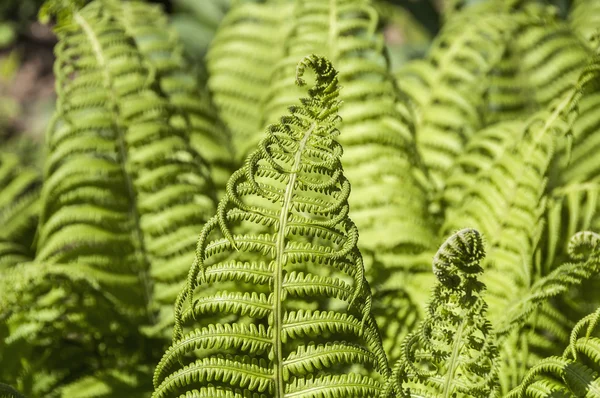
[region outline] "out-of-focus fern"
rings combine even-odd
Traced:
[[[495,360],[498,354],[490,322],[486,319],[486,305],[482,295],[486,287],[476,278],[483,272],[480,262],[485,256],[483,238],[475,229],[464,229],[451,236],[439,249],[433,260],[433,271],[438,280],[428,307],[428,314],[415,332],[404,340],[402,357],[394,367],[393,375],[387,387],[388,395],[394,390],[398,397],[450,397],[458,396],[486,398],[497,395],[498,384],[496,374]]]
[[[229,181],[225,198],[220,202],[217,215],[206,224],[198,240],[197,256],[190,271],[188,283],[177,300],[174,342],[156,368],[154,398],[189,396],[211,396],[334,397],[378,397],[389,370],[377,327],[370,312],[371,299],[357,242],[357,228],[348,217],[348,199],[350,184],[343,175],[340,161],[341,147],[336,141],[339,103],[337,73],[326,59],[312,55],[305,58],[297,65],[296,81],[301,87],[306,83],[302,79],[306,66],[316,71],[316,82],[299,106],[290,107],[291,114],[267,129],[267,136]]]
[[[32,245],[38,215],[38,203],[40,184],[39,173],[33,169],[21,167],[17,156],[9,153],[1,153],[0,159],[0,269],[10,267],[22,262],[31,260],[35,254]]]
[[[221,118],[232,133],[234,149],[239,157],[243,157],[248,149],[257,143],[248,141],[248,138],[262,130],[262,106],[273,68],[282,54],[283,43],[286,36],[293,5],[290,1],[271,0],[263,3],[241,2],[230,9],[220,26],[207,54],[207,67],[210,75],[208,83]]]
[[[576,35],[579,37],[589,46],[591,50],[596,50],[599,44],[597,38],[598,38],[600,21],[600,3],[593,0],[574,0],[569,15],[569,22]]]
[[[157,81],[156,88],[167,100],[169,104],[175,111],[170,120],[177,128],[185,130],[190,136],[190,142],[193,147],[211,167],[211,176],[218,189],[223,190],[229,176],[233,171],[230,138],[216,114],[207,92],[203,92],[195,76],[191,73],[191,69],[183,57],[183,48],[175,32],[169,28],[166,17],[159,7],[149,5],[140,1],[120,1],[104,0],[127,34],[135,40],[136,46],[154,69]]]
[[[98,271],[95,276],[109,289],[124,295],[122,303],[144,311],[156,301],[169,307],[181,285],[193,256],[193,248],[202,223],[213,209],[212,185],[201,160],[190,144],[190,135],[185,125],[170,125],[171,118],[182,117],[162,96],[155,72],[119,20],[109,2],[95,1],[65,20],[56,29],[59,36],[56,69],[59,99],[58,110],[48,136],[48,158],[42,199],[43,205],[38,243],[37,260],[52,262],[77,262],[89,264]],[[168,323],[172,317],[167,313],[159,321]]]

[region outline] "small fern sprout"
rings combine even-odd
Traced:
[[[372,315],[370,289],[365,279],[362,258],[357,246],[358,234],[356,226],[348,217],[350,186],[342,171],[340,159],[342,148],[334,139],[338,133],[339,88],[336,71],[327,59],[312,55],[304,58],[296,68],[296,85],[305,86],[304,73],[307,68],[315,71],[316,81],[300,104],[289,108],[290,114],[281,118],[281,122],[267,127],[267,136],[247,158],[244,166],[233,174],[215,215],[204,227],[199,237],[195,259],[189,273],[187,284],[176,301],[174,340],[155,370],[153,398],[182,397],[220,397],[373,398],[381,395],[389,370],[378,330]]]
[[[483,238],[475,229],[464,229],[454,233],[440,248],[433,259],[433,271],[438,280],[433,292],[433,298],[429,305],[427,318],[423,320],[416,332],[407,336],[403,345],[403,355],[394,368],[392,377],[385,390],[390,397],[394,392],[400,397],[448,397],[452,396],[489,397],[497,393],[497,381],[495,360],[498,354],[490,324],[486,317],[486,304],[482,297],[485,287],[476,277],[483,272],[479,262],[485,257]]]

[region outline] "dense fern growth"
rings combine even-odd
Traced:
[[[170,124],[171,118],[179,117],[156,86],[154,71],[120,22],[110,2],[97,1],[90,4],[63,21],[57,31],[59,38],[56,68],[59,99],[58,110],[48,135],[48,151],[37,259],[41,261],[86,263],[97,270],[95,276],[109,289],[129,297],[122,297],[123,303],[138,311],[147,311],[155,299],[160,303],[171,304],[193,257],[193,247],[202,222],[213,208],[212,183],[200,157],[191,147],[189,133],[184,127]],[[153,288],[150,275],[156,283]]]
[[[378,331],[370,311],[371,300],[360,253],[357,248],[357,228],[348,217],[348,196],[351,188],[343,174],[340,162],[341,147],[336,141],[339,103],[337,73],[325,59],[309,55],[297,65],[296,81],[301,87],[305,84],[302,78],[306,66],[315,70],[316,82],[299,106],[291,106],[289,115],[267,129],[267,136],[247,159],[244,167],[233,174],[228,184],[225,198],[220,202],[217,215],[206,224],[198,240],[197,256],[191,269],[187,285],[177,300],[174,342],[159,364],[155,374],[155,397],[177,397],[185,393],[192,396],[245,396],[251,392],[277,397],[374,397],[380,395],[388,370]],[[240,235],[239,230],[244,223],[253,224],[245,229],[253,232]]]
[[[433,260],[433,271],[438,280],[432,294],[432,299],[428,307],[428,314],[415,333],[407,336],[404,342],[402,356],[394,368],[394,373],[387,391],[394,389],[400,397],[448,397],[452,396],[487,397],[494,396],[498,387],[495,375],[497,369],[494,363],[498,353],[495,344],[490,322],[486,319],[486,305],[482,295],[486,287],[476,278],[483,272],[480,262],[484,256],[484,249],[482,237],[476,230],[466,229],[457,232],[440,247]]]

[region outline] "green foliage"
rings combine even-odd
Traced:
[[[158,7],[139,0],[48,0],[39,12],[42,19],[56,21],[56,111],[47,133],[43,160],[33,150],[24,160],[13,154],[0,154],[0,396],[58,397],[250,398],[541,397],[574,396],[599,397],[600,352],[597,327],[600,317],[599,109],[598,8],[594,0],[576,0],[568,12],[535,0],[450,1],[442,12],[443,25],[421,59],[392,53],[399,47],[423,46],[423,34],[400,37],[394,26],[408,10],[375,0],[289,0],[178,2],[173,20]],[[42,176],[27,164],[43,164]]]
[[[309,55],[297,65],[296,85],[306,85],[302,77],[307,66],[315,70],[316,82],[299,106],[290,106],[290,115],[267,128],[267,136],[229,181],[225,198],[220,202],[217,213],[205,226],[199,238],[196,258],[189,274],[187,286],[177,299],[174,343],[157,366],[154,398],[175,397],[185,394],[234,394],[266,393],[278,397],[288,396],[311,397],[316,389],[321,397],[371,397],[379,395],[388,372],[387,362],[376,325],[370,312],[371,300],[357,243],[357,228],[348,217],[349,184],[340,167],[341,145],[336,142],[339,102],[337,73],[326,59]]]

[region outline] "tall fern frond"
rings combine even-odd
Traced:
[[[182,284],[193,255],[193,249],[200,226],[214,209],[210,178],[198,155],[191,147],[188,131],[170,124],[170,119],[177,115],[157,88],[156,75],[105,1],[94,1],[59,24],[56,66],[58,100],[57,111],[48,134],[48,158],[46,164],[38,244],[37,261],[62,263],[76,262],[90,265],[101,283],[135,311],[145,311],[155,303],[170,306]],[[167,310],[157,321],[168,325],[173,319]]]
[[[38,217],[39,207],[40,176],[36,170],[22,167],[17,156],[9,153],[0,153],[0,269],[11,267],[21,262],[29,261],[34,257],[33,238]]]
[[[312,68],[316,73],[316,82],[300,105],[290,107],[290,114],[267,128],[267,136],[247,159],[244,166],[232,175],[215,217],[206,224],[199,238],[196,257],[189,274],[188,283],[176,302],[176,324],[173,344],[156,368],[154,398],[189,396],[221,396],[324,397],[378,397],[389,371],[378,330],[370,311],[371,299],[357,242],[357,228],[348,217],[348,199],[350,184],[343,174],[340,159],[343,148],[336,142],[339,104],[337,73],[326,59],[312,55],[305,58],[297,65],[296,82],[302,87],[305,68]]]
[[[486,319],[486,304],[482,297],[485,287],[476,277],[484,271],[479,262],[485,257],[483,239],[479,233],[472,229],[465,229],[455,233],[440,247],[433,260],[433,271],[438,280],[432,294],[432,299],[428,307],[428,314],[415,333],[407,336],[404,342],[402,356],[395,366],[391,380],[387,387],[388,394],[395,390],[398,397],[450,397],[458,396],[487,398],[494,395],[498,387],[496,373],[495,359],[498,354],[490,322]]]
[[[157,83],[156,88],[164,96],[175,111],[170,122],[179,128],[187,131],[190,136],[190,143],[210,166],[212,179],[218,189],[224,190],[229,175],[234,171],[230,138],[223,125],[216,116],[216,110],[211,102],[207,91],[203,91],[183,56],[183,47],[176,34],[169,26],[165,15],[160,8],[140,1],[119,1],[105,0],[106,7],[110,7],[114,16],[124,28],[125,32],[134,39],[138,49],[155,71]]]
[[[344,171],[353,188],[349,199],[351,216],[361,232],[360,248],[366,260],[368,277],[376,290],[382,292],[373,310],[379,322],[389,324],[390,335],[384,339],[387,353],[398,356],[400,339],[407,333],[408,324],[402,325],[403,321],[417,316],[406,312],[407,308],[425,307],[423,303],[412,296],[424,287],[433,283],[427,264],[433,253],[435,227],[429,213],[424,172],[415,147],[412,115],[400,94],[390,73],[384,52],[384,38],[378,30],[378,19],[376,11],[367,0],[340,0],[325,2],[318,0],[298,0],[294,15],[295,21],[285,45],[285,56],[274,70],[268,100],[265,106],[265,120],[271,122],[299,92],[286,77],[293,71],[295,60],[309,52],[325,52],[335,65],[339,65],[339,79],[344,88],[340,94],[344,107],[339,111],[342,118],[340,141],[344,148],[342,160]],[[414,292],[398,291],[409,285],[403,283],[419,271],[422,284]],[[388,317],[390,311],[407,315],[398,318]]]
[[[257,144],[247,139],[262,130],[262,104],[264,100],[272,71],[277,61],[282,55],[283,43],[286,36],[293,5],[290,1],[275,1],[271,0],[264,3],[241,2],[230,9],[221,23],[208,52],[206,59],[209,76],[208,85],[221,118],[231,132],[235,151],[238,157],[243,157],[248,149]]]

